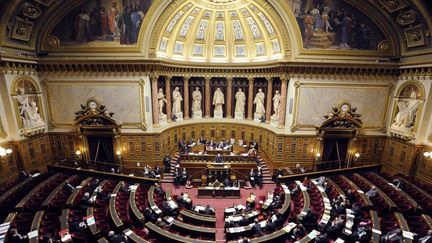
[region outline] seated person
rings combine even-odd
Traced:
[[[213,187],[220,187],[221,185],[221,183],[217,180],[219,179],[215,179],[215,180],[212,184]]]
[[[161,187],[157,182],[154,183],[155,191],[160,197],[164,197],[165,193],[163,189]]]
[[[232,183],[232,187],[240,187],[240,181],[239,183],[238,179],[235,179]]]
[[[224,161],[222,156],[220,156],[222,155],[218,153],[214,160],[215,163],[223,163]]]
[[[248,189],[246,190],[252,189],[252,186],[250,181],[249,178],[246,177],[244,189]]]
[[[81,199],[79,203],[80,208],[85,210],[93,205],[92,204],[90,201],[90,196],[89,192],[86,192]]]
[[[146,221],[150,221],[154,223],[157,219],[157,215],[148,207],[146,208],[145,208],[144,212],[144,216],[146,220]]]
[[[63,189],[67,191],[68,193],[72,193],[75,189],[74,185],[73,187],[69,182],[67,183],[63,186]]]
[[[293,234],[296,239],[303,238],[306,234],[306,230],[302,224],[298,224],[295,228],[294,227]]]
[[[366,192],[366,196],[370,198],[375,196],[377,195],[377,191],[375,186],[372,186],[370,190]]]
[[[310,225],[314,225],[316,223],[317,217],[311,210],[312,209],[308,209],[308,212],[307,210],[306,214],[301,220],[302,223],[307,226]]]
[[[205,209],[204,208],[204,213],[207,215],[214,215],[215,213],[214,209],[209,206],[211,205],[207,205]]]
[[[432,243],[432,230],[428,230],[427,235],[419,239],[419,242],[422,243]]]
[[[272,219],[268,219],[265,227],[265,230],[267,233],[271,233],[275,231],[276,229],[276,225],[275,223],[270,220]]]
[[[399,189],[402,188],[402,184],[403,185],[401,180],[399,179],[395,179],[394,181],[393,179],[392,185],[393,183],[396,187],[397,188]]]
[[[330,242],[328,237],[326,233],[323,233],[318,231],[315,239],[315,243],[328,243]]]
[[[383,237],[381,237],[381,242],[384,243],[394,242],[403,243],[402,229],[395,229],[389,232]]]
[[[105,191],[101,188],[100,188],[97,193],[97,198],[105,202],[108,202],[110,198],[110,193],[107,191]]]
[[[160,218],[157,218],[156,223],[157,226],[164,229],[169,229],[170,227],[170,225],[164,222],[162,218],[158,217]]]
[[[355,203],[356,199],[354,192],[350,189],[349,189],[347,194],[347,198],[352,206],[353,203]]]
[[[115,234],[114,231],[110,231],[108,234],[108,239],[110,243],[123,243],[128,242],[128,239],[124,236],[119,234]]]
[[[250,181],[252,186],[255,187],[256,183],[255,180],[256,182],[255,174],[253,169],[252,168],[249,174]]]
[[[317,181],[317,182],[319,186],[323,186],[325,182],[326,178],[325,176],[320,176]]]
[[[227,177],[226,177],[223,183],[225,187],[231,187],[232,186],[231,183],[230,179]]]
[[[120,189],[120,191],[127,193],[129,192],[129,187],[125,182],[121,181],[120,184],[121,184]]]
[[[252,227],[252,235],[255,237],[263,236],[264,234],[262,230],[261,225],[259,223],[258,219],[255,219],[254,222],[255,223]]]
[[[185,187],[186,189],[190,189],[193,188],[192,182],[189,176],[187,180],[186,179],[186,183]]]

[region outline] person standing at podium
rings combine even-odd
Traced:
[[[219,152],[215,158],[214,162],[217,163],[223,163],[223,159],[220,153]]]

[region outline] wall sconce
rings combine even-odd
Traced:
[[[120,158],[121,160],[122,155],[121,157],[121,152],[122,151],[118,150],[117,149],[116,154],[119,160]]]
[[[8,148],[6,148],[0,147],[0,159],[2,160],[8,158],[12,152],[12,149]]]
[[[318,151],[315,155],[316,160],[318,160],[321,156],[321,155]]]
[[[424,155],[425,158],[426,156],[426,159],[432,159],[432,152],[424,152],[423,156]]]
[[[360,155],[357,151],[354,155],[353,161],[355,162],[359,159]]]
[[[77,158],[82,159],[82,154],[80,150],[78,150],[74,153],[76,154]]]

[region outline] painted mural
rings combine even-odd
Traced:
[[[376,24],[354,7],[342,0],[287,0],[295,16],[301,30],[304,48],[309,49],[323,49],[346,50],[376,50],[380,42],[385,40],[385,36],[379,29]]]
[[[134,45],[136,44],[141,25],[145,16],[153,1],[154,0],[90,0],[76,8],[62,19],[56,26],[52,32],[60,41],[62,46],[111,46]]]

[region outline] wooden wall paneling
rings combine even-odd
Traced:
[[[428,146],[425,146],[427,147],[424,147],[421,153],[421,158],[420,158],[416,172],[415,179],[420,182],[425,183],[432,184],[432,176],[431,178],[432,172],[432,159],[424,157],[423,154],[425,152],[430,152],[432,151],[432,147]]]
[[[414,145],[405,142],[401,140],[391,138],[387,140],[384,150],[382,162],[384,166],[390,167],[390,169],[398,171],[406,175],[408,175],[414,159],[415,149]]]

